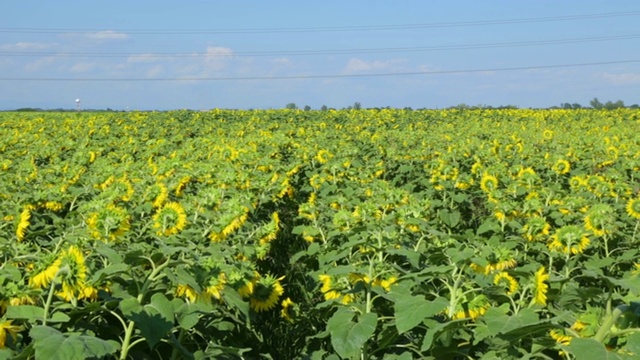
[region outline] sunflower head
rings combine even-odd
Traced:
[[[548,248],[551,250],[566,254],[578,254],[584,251],[590,243],[590,241],[581,228],[575,225],[566,225],[556,230],[548,242]]]
[[[60,279],[62,286],[62,290],[57,294],[68,302],[79,297],[86,285],[87,269],[84,257],[81,251],[75,246],[71,246],[62,252],[58,258],[60,261],[60,268],[66,270],[60,272]]]
[[[533,241],[541,239],[549,235],[550,226],[545,219],[539,216],[532,216],[527,220],[526,224],[522,227],[523,236],[529,241]]]
[[[517,290],[519,285],[516,279],[508,273],[503,270],[495,275],[493,281],[494,285],[499,286],[506,289],[507,295],[513,295]]]
[[[183,207],[178,202],[166,203],[161,209],[159,209],[153,217],[153,227],[157,230],[157,234],[167,236],[176,234],[184,229],[187,223],[187,216]]]
[[[640,220],[640,198],[636,198],[634,199],[630,199],[627,203],[625,208],[628,215],[639,220]]]
[[[570,163],[566,160],[564,159],[560,159],[553,165],[552,169],[555,173],[559,175],[563,175],[569,173],[571,169]]]
[[[549,279],[549,275],[546,272],[545,268],[542,266],[536,272],[534,276],[534,289],[535,287],[534,294],[533,303],[535,304],[544,306],[547,302],[547,294],[549,286],[547,283]]]
[[[597,237],[603,236],[612,232],[615,227],[616,217],[613,208],[607,204],[596,204],[588,210],[584,218],[585,228],[593,233]]]
[[[298,307],[288,296],[286,299],[281,302],[281,308],[282,308],[280,313],[282,318],[289,322],[293,322],[293,320],[298,312]]]
[[[486,193],[490,193],[497,189],[498,185],[498,179],[494,176],[487,173],[485,173],[482,177],[480,182],[480,186],[482,190]]]
[[[285,277],[276,278],[270,275],[267,275],[257,280],[255,284],[254,289],[249,299],[251,308],[256,312],[262,312],[270,310],[276,306],[280,297],[285,292],[280,282]]]
[[[92,237],[104,241],[114,241],[117,239],[122,237],[130,228],[129,217],[126,210],[113,204],[109,204],[104,208],[90,214],[87,223]]]

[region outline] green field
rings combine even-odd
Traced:
[[[397,110],[233,110],[150,112],[0,113],[0,359],[82,359],[89,358],[152,359],[525,359],[640,359],[640,110]]]

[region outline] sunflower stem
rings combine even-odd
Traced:
[[[607,315],[601,326],[594,337],[595,340],[602,343],[606,339],[610,332],[611,328],[615,322],[622,313],[621,309],[615,308],[613,312]]]

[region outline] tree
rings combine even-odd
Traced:
[[[322,105],[321,109],[319,110],[324,111],[328,111],[328,107],[326,105]]]
[[[603,104],[596,98],[590,101],[590,103],[591,107],[595,109],[599,109],[603,108],[604,104]]]
[[[308,105],[305,105],[304,107],[304,111],[310,111],[311,109],[312,108]]]
[[[295,103],[289,103],[286,105],[286,109],[294,110],[298,108],[297,107]]]
[[[355,102],[353,106],[353,109],[358,110],[359,110],[363,107],[361,107],[361,103],[359,102]]]

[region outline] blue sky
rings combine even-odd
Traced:
[[[323,105],[340,108],[359,102],[364,107],[442,108],[459,104],[531,107],[547,107],[566,102],[586,105],[595,97],[603,101],[623,100],[628,105],[640,102],[640,3],[630,0],[608,1],[407,1],[225,1],[45,1],[26,0],[6,2],[0,15],[0,110],[24,107],[73,108],[78,97],[83,108],[140,109],[280,108],[291,102],[318,109]],[[539,68],[545,66],[605,63],[609,64]],[[392,74],[414,73],[410,75],[361,76],[371,74]],[[118,79],[114,81],[99,81],[95,79]]]

